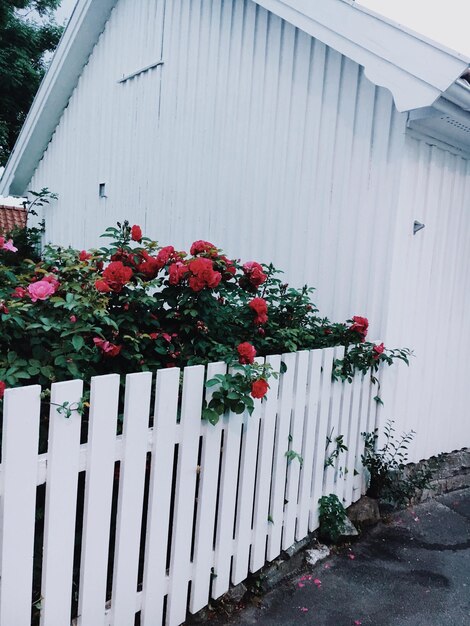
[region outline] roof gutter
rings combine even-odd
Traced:
[[[0,195],[23,195],[33,175],[38,163],[42,157],[75,88],[79,78],[104,27],[117,0],[78,0],[77,4],[51,63],[38,91],[6,167],[0,182]]]
[[[459,79],[449,87],[447,91],[443,94],[443,98],[466,112],[470,112],[470,84],[465,80]]]

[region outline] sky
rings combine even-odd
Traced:
[[[358,0],[358,3],[426,36],[431,39],[470,58],[470,0]]]
[[[56,18],[59,23],[62,23],[69,18],[73,10],[74,5],[76,4],[76,0],[62,0],[60,8],[56,11]]]
[[[357,3],[377,12],[450,48],[470,57],[470,38],[469,34],[470,22],[470,0],[357,0]],[[61,6],[57,13],[57,21],[62,22],[69,17],[77,0],[62,0]],[[311,0],[318,2],[323,0]]]

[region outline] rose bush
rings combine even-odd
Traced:
[[[91,376],[112,372],[123,373],[197,364],[220,360],[252,364],[255,356],[340,345],[362,346],[359,356],[351,349],[361,368],[376,369],[381,361],[389,362],[396,357],[406,359],[406,350],[398,353],[365,342],[368,325],[367,318],[356,316],[344,323],[333,323],[320,316],[311,301],[312,289],[307,287],[297,290],[282,282],[276,268],[251,261],[241,264],[228,258],[212,243],[200,240],[193,243],[188,254],[171,246],[161,247],[154,241],[144,236],[139,226],[125,222],[103,234],[111,241],[107,246],[88,251],[47,245],[39,261],[25,258],[15,251],[14,240],[4,237],[0,251],[0,395],[6,387],[35,383],[48,387],[51,382],[77,377],[89,380]],[[263,397],[267,389],[266,380],[260,372],[249,379],[251,396]],[[335,369],[337,377],[349,378],[353,361]]]

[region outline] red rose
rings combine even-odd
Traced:
[[[262,298],[257,297],[253,299],[249,302],[249,307],[257,314],[254,320],[254,324],[261,325],[265,324],[268,320],[267,311],[267,302]]]
[[[196,240],[191,246],[190,250],[190,254],[193,256],[200,254],[207,254],[212,257],[217,256],[218,252],[217,247],[213,244],[209,242],[202,240]]]
[[[238,345],[237,349],[239,356],[239,362],[242,364],[252,364],[256,355],[256,350],[253,345],[248,342],[244,342]]]
[[[196,292],[200,291],[206,287],[213,288],[217,287],[220,282],[222,277],[220,272],[214,271],[213,264],[210,259],[199,257],[190,262],[188,267],[192,275],[189,279],[189,285],[192,290]]]
[[[138,266],[137,268],[140,273],[143,274],[146,280],[150,280],[154,279],[157,275],[159,270],[165,265],[159,261],[158,257],[151,257],[145,250],[142,254],[143,260]]]
[[[6,384],[2,381],[0,379],[0,399],[2,399],[3,398],[6,387]]]
[[[60,286],[60,284],[56,277],[52,275],[46,275],[48,276],[44,276],[42,280],[43,280],[51,284],[55,289],[56,291]]]
[[[83,262],[88,260],[92,255],[85,250],[82,250],[79,255],[79,260]]]
[[[22,298],[26,296],[28,292],[27,291],[25,288],[21,287],[16,287],[14,291],[11,295],[11,297],[16,298]]]
[[[358,333],[360,337],[362,342],[365,341],[367,334],[369,323],[367,318],[358,316],[354,316],[352,319],[353,324],[350,326],[349,330]]]
[[[117,293],[121,291],[124,285],[130,281],[133,275],[132,269],[123,265],[122,261],[116,261],[110,263],[103,273],[103,278],[111,289]]]
[[[122,346],[113,344],[108,341],[102,339],[97,337],[96,336],[93,340],[95,344],[98,348],[102,350],[105,356],[114,357],[118,355],[121,352]]]
[[[140,242],[142,238],[142,231],[139,225],[133,225],[131,229],[131,237],[133,241]]]
[[[265,379],[261,378],[252,383],[251,390],[251,394],[253,398],[257,398],[259,399],[263,398],[266,394],[269,388],[268,382]]]
[[[236,273],[236,268],[233,261],[229,259],[225,256],[221,256],[220,259],[224,264],[225,265],[223,269],[223,278],[227,280],[228,280],[233,277]]]
[[[157,257],[158,262],[161,264],[161,267],[165,266],[167,263],[175,257],[175,251],[173,246],[166,246],[159,251]]]
[[[378,360],[379,359],[381,354],[383,353],[385,348],[383,343],[376,345],[373,348],[373,358],[374,360]]]
[[[77,317],[74,315],[69,316],[70,322],[75,323],[77,322]]]
[[[251,286],[257,288],[266,281],[267,275],[263,271],[262,267],[259,263],[252,261],[254,262],[248,262],[243,265],[243,271]]]
[[[178,285],[182,279],[186,276],[188,272],[188,268],[183,262],[177,262],[170,265],[168,269],[169,275],[169,283],[172,285]]]
[[[95,281],[95,288],[99,291],[104,293],[109,292],[113,291],[112,290],[106,281],[102,280],[99,280]]]

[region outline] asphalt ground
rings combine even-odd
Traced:
[[[370,530],[350,546],[344,546],[324,561],[312,567],[306,566],[263,597],[255,597],[229,617],[209,622],[215,626],[225,624],[238,625],[259,624],[263,626],[361,626],[470,626],[470,489],[464,489],[396,513]]]

